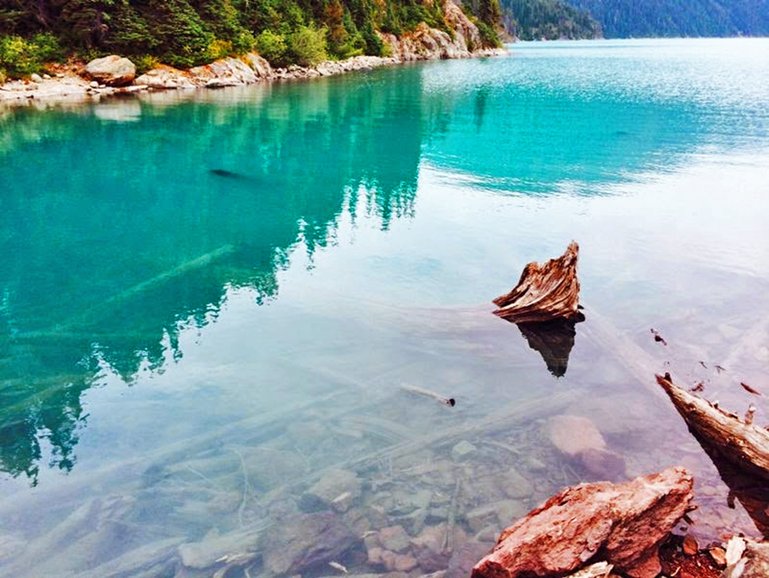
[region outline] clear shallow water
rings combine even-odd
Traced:
[[[696,531],[707,539],[726,527],[757,531],[743,511],[725,509],[726,486],[653,383],[653,372],[669,368],[684,383],[707,380],[706,393],[742,413],[749,401],[737,382],[766,387],[769,288],[766,191],[769,181],[769,45],[766,40],[653,41],[521,44],[499,59],[433,63],[310,83],[190,94],[176,93],[45,111],[6,111],[0,119],[0,380],[0,575],[153,576],[212,575],[224,555],[248,553],[226,576],[269,574],[277,569],[270,538],[297,513],[328,509],[312,500],[312,485],[341,469],[358,477],[344,521],[359,536],[397,523],[413,538],[450,533],[438,559],[446,565],[465,540],[482,548],[500,528],[566,484],[601,477],[555,451],[546,432],[549,417],[564,413],[588,416],[601,428],[610,449],[624,456],[629,476],[683,462],[698,478],[701,509]],[[587,321],[579,325],[566,374],[557,380],[514,326],[492,317],[490,300],[513,286],[525,262],[558,256],[573,237],[581,244],[580,274]],[[339,560],[357,573],[384,571],[359,538]],[[190,544],[216,544],[215,535],[225,536],[208,566],[190,569]],[[401,389],[405,383],[457,397],[453,410]],[[668,348],[651,341],[650,327],[663,332]],[[413,546],[417,574],[431,570]],[[324,562],[304,574],[332,574]]]

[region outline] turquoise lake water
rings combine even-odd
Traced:
[[[741,414],[754,401],[758,420],[769,422],[766,402],[741,390],[740,380],[769,393],[769,39],[520,43],[503,57],[405,66],[310,82],[208,91],[153,94],[92,104],[0,110],[0,576],[202,576],[339,575],[333,561],[358,574],[404,570],[414,577],[449,567],[448,576],[462,576],[468,560],[492,544],[495,533],[566,485],[609,477],[618,480],[682,463],[695,474],[699,506],[692,531],[705,542],[730,529],[756,535],[761,529],[738,503],[730,510],[717,471],[654,383],[654,371],[669,371],[683,384],[705,383],[704,395]],[[579,272],[586,320],[578,325],[568,360],[544,360],[517,327],[493,316],[491,300],[514,286],[526,262],[559,256],[573,238],[581,244]],[[605,471],[558,452],[548,436],[551,420],[562,414],[588,417],[625,465]],[[313,518],[350,532],[304,566],[285,564],[280,555],[299,557],[287,535]],[[372,556],[383,529],[397,525],[408,538],[393,562]],[[458,401],[453,409],[407,388],[424,388]],[[653,342],[651,328],[661,332],[669,345]]]

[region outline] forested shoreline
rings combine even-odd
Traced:
[[[47,61],[61,61],[73,56],[86,60],[109,53],[117,53],[131,58],[142,71],[161,63],[185,69],[229,56],[235,56],[255,50],[277,67],[291,64],[310,65],[326,59],[343,59],[361,55],[387,56],[388,47],[381,37],[382,33],[400,36],[416,29],[420,23],[452,33],[444,17],[444,3],[451,0],[248,0],[10,0],[0,0],[0,76],[18,77],[40,71]],[[477,48],[500,46],[497,28],[501,16],[498,0],[467,0],[461,8],[478,28],[483,46]]]

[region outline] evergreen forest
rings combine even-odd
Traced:
[[[601,26],[587,11],[578,9],[561,0],[500,0],[504,13],[503,19],[506,31],[512,36],[521,40],[587,39],[601,37]]]
[[[738,36],[769,36],[769,0],[568,0],[573,6],[589,12],[602,26],[604,35],[609,38],[648,37],[715,37]]]
[[[385,55],[387,48],[376,32],[392,33],[398,36],[413,29],[421,22],[447,31],[442,2],[453,0],[0,0],[0,69],[15,75],[32,73],[45,61],[60,60],[74,54],[85,59],[109,53],[116,53],[131,57],[142,70],[160,62],[179,67],[191,67],[223,57],[256,50],[275,65],[282,66],[292,63],[311,64],[327,58],[340,59],[362,54]],[[500,12],[498,0],[468,0],[462,8],[478,26],[487,45],[498,45],[497,29]]]

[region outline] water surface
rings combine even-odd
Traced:
[[[0,117],[0,499],[0,576],[211,576],[225,562],[190,569],[189,547],[224,535],[221,555],[244,554],[225,576],[266,575],[276,570],[270,538],[297,513],[334,510],[358,538],[338,560],[356,573],[385,572],[384,564],[369,561],[362,534],[399,524],[412,539],[435,533],[447,536],[438,560],[447,566],[465,542],[482,550],[502,527],[565,485],[606,477],[559,453],[548,439],[548,419],[563,413],[590,417],[633,476],[679,463],[690,467],[698,481],[700,537],[716,537],[724,528],[760,531],[740,506],[731,511],[716,470],[653,384],[653,372],[667,370],[687,385],[705,381],[707,395],[743,413],[750,401],[738,381],[766,388],[769,289],[766,191],[769,180],[769,45],[765,39],[520,43],[502,58],[407,66],[316,82],[158,95],[46,110],[7,110]],[[581,245],[580,275],[586,322],[579,324],[564,374],[557,378],[516,327],[490,315],[492,298],[511,289],[526,262],[558,256],[572,238]],[[316,481],[339,478],[339,469],[356,478],[349,504],[330,506],[312,497]],[[457,398],[454,409],[405,391],[404,384]],[[324,562],[301,572],[311,577],[334,573]],[[414,546],[415,574],[433,571]],[[667,348],[651,340],[651,327],[665,335]]]

